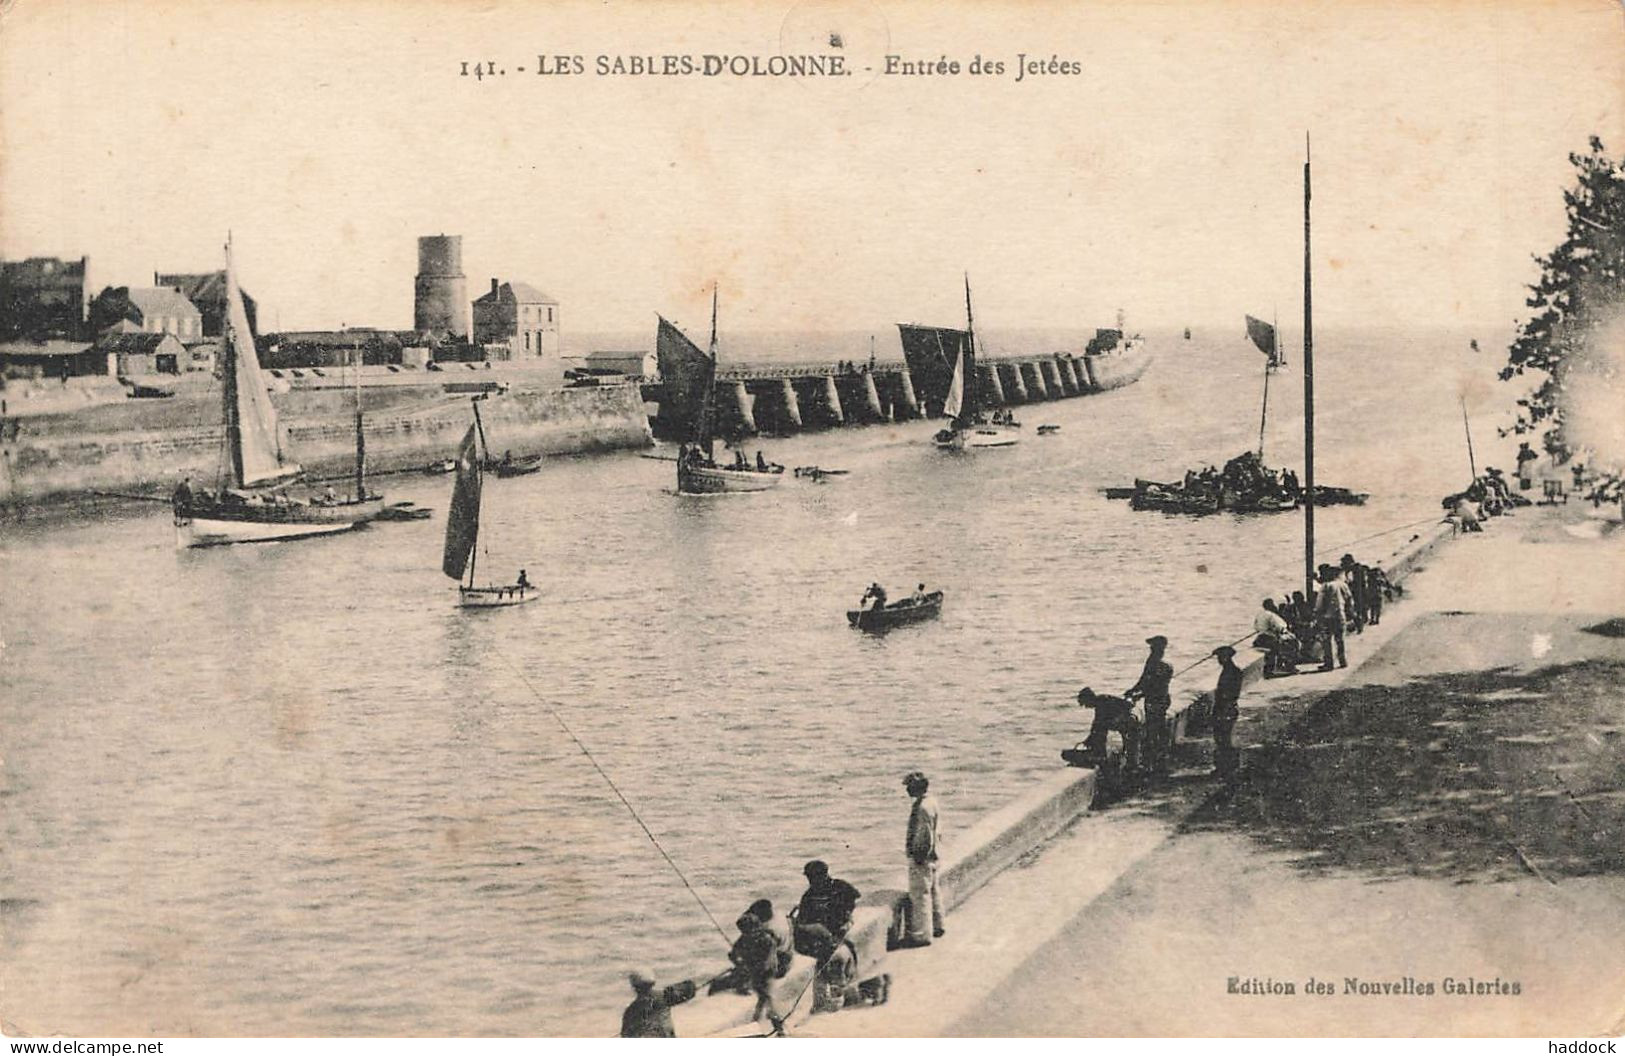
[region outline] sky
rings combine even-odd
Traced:
[[[471,297],[496,277],[527,282],[557,297],[567,331],[653,330],[654,312],[702,325],[711,282],[720,285],[724,329],[878,329],[900,320],[951,323],[962,317],[962,273],[971,275],[980,325],[1005,328],[1109,325],[1120,306],[1138,326],[1237,325],[1245,312],[1295,321],[1301,311],[1304,133],[1313,134],[1315,323],[1512,328],[1540,254],[1561,240],[1569,155],[1594,135],[1625,151],[1624,13],[1617,0],[1492,0],[1470,3],[1100,3],[817,0],[741,3],[418,2],[12,0],[0,15],[0,257],[90,255],[94,285],[149,284],[151,272],[217,268],[230,230],[242,283],[262,302],[262,329],[411,325],[417,235],[461,233]],[[595,76],[596,56],[808,53],[844,55],[853,76],[830,78]],[[1004,76],[882,76],[886,57],[1003,61]],[[1077,63],[1077,72],[1014,77],[1019,54]],[[581,55],[583,75],[538,76],[537,54]],[[461,75],[462,64],[486,62],[509,72],[483,80]]]

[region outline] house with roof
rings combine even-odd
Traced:
[[[88,290],[87,286],[88,256],[75,261],[51,257],[36,257],[23,260],[0,262],[0,337],[43,340],[51,338],[74,340],[84,336]]]
[[[487,348],[489,358],[549,365],[562,372],[559,331],[559,305],[556,299],[530,285],[520,282],[502,282],[492,277],[490,291],[473,302],[474,343]]]
[[[189,367],[190,356],[186,346],[171,332],[121,332],[113,328],[101,334],[92,347],[94,351],[104,355],[118,377],[133,378],[156,373],[178,374]]]
[[[80,341],[48,340],[0,340],[0,378],[39,379],[59,379],[65,382],[69,377],[108,376],[115,373],[116,366],[105,353]],[[5,385],[0,381],[0,391]]]
[[[185,297],[199,310],[202,320],[202,336],[217,337],[223,335],[227,296],[226,275],[224,269],[205,273],[154,273],[153,286],[174,289]],[[255,333],[259,332],[256,301],[239,287],[249,326]]]
[[[109,331],[124,333],[167,333],[175,335],[183,343],[203,338],[202,318],[198,308],[179,291],[169,287],[107,287],[90,304],[90,324],[94,333],[99,335]]]

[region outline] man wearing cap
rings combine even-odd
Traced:
[[[1242,688],[1243,672],[1234,662],[1235,650],[1227,644],[1213,650],[1213,655],[1219,659],[1220,671],[1213,699],[1212,720],[1215,749],[1215,773],[1226,778],[1234,773],[1239,761],[1232,742],[1233,729],[1239,716],[1239,698]]]
[[[1163,659],[1168,641],[1163,635],[1155,635],[1145,640],[1150,650],[1139,679],[1123,696],[1129,700],[1143,699],[1145,706],[1145,730],[1144,769],[1148,772],[1164,772],[1167,768],[1167,742],[1168,728],[1167,715],[1171,705],[1169,688],[1174,669]]]
[[[657,991],[654,977],[646,971],[636,970],[629,973],[629,978],[635,997],[623,1012],[620,1036],[628,1038],[676,1038],[670,1010],[672,1006],[688,1001],[696,995],[696,984],[690,980],[684,980]]]
[[[1317,634],[1322,652],[1321,672],[1333,670],[1334,647],[1337,667],[1347,667],[1344,637],[1352,607],[1352,597],[1346,584],[1342,582],[1337,567],[1322,563],[1317,571],[1321,586],[1315,595]]]
[[[1124,753],[1123,765],[1125,770],[1132,770],[1139,762],[1140,727],[1134,717],[1132,704],[1124,698],[1098,694],[1088,687],[1083,687],[1076,696],[1079,706],[1092,709],[1093,715],[1090,730],[1082,743],[1086,751],[1104,762],[1107,745],[1107,734],[1114,729],[1123,737]]]
[[[929,946],[933,938],[944,934],[943,916],[937,882],[938,846],[938,810],[934,799],[928,794],[929,782],[923,772],[915,771],[905,777],[903,783],[913,801],[909,818],[905,844],[908,866],[910,909],[908,916],[908,932],[905,947]]]
[[[827,864],[819,859],[807,863],[803,870],[809,884],[792,916],[795,951],[822,960],[814,951],[841,939],[850,927],[852,912],[860,896],[859,891],[847,881],[830,876]]]

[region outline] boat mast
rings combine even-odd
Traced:
[[[964,274],[967,318],[967,332],[964,359],[964,369],[961,418],[967,423],[975,421],[978,409],[974,327],[968,271]]]
[[[1460,397],[1460,401],[1467,446],[1469,456],[1471,475],[1471,480],[1475,482],[1479,479],[1476,470],[1476,460],[1474,454],[1469,421],[1464,397]]]
[[[468,574],[468,588],[473,590],[478,552],[478,540],[480,521],[480,508],[483,502],[483,464],[489,456],[489,447],[483,430],[483,426],[478,409],[478,397],[471,401],[481,450],[475,461],[474,470],[480,482],[474,527],[474,537],[470,550]]]
[[[242,339],[231,322],[229,306],[232,302],[236,285],[230,231],[225,246],[227,297],[228,309],[225,313],[226,340],[222,342],[223,362],[221,366],[223,413],[223,420],[230,463],[230,486],[239,489],[244,486],[244,472],[241,427],[238,404],[237,363],[237,351],[235,342]]]
[[[363,428],[363,417],[360,373],[363,357],[362,349],[358,346],[355,350],[353,365],[354,382],[355,448],[355,498],[358,503],[366,498],[365,483],[365,446]]]
[[[710,339],[708,349],[710,364],[702,396],[699,441],[704,450],[707,461],[714,461],[713,417],[715,406],[715,394],[718,354],[717,321],[719,284],[714,281]]]
[[[1316,501],[1314,478],[1314,426],[1311,237],[1311,172],[1309,135],[1306,131],[1306,155],[1303,169],[1304,189],[1304,262],[1303,269],[1304,291],[1303,303],[1304,321],[1302,374],[1303,378],[1305,433],[1305,470],[1304,491],[1305,535],[1304,552],[1305,598],[1314,597],[1314,509]]]
[[[1276,312],[1272,311],[1271,351],[1267,355],[1264,375],[1258,450],[1258,456],[1261,464],[1264,456],[1265,430],[1267,419],[1268,393],[1270,375],[1279,363],[1279,337],[1278,316]]]

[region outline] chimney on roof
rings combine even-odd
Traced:
[[[494,298],[497,295],[499,290],[499,280],[494,277],[491,280],[491,293]]]

